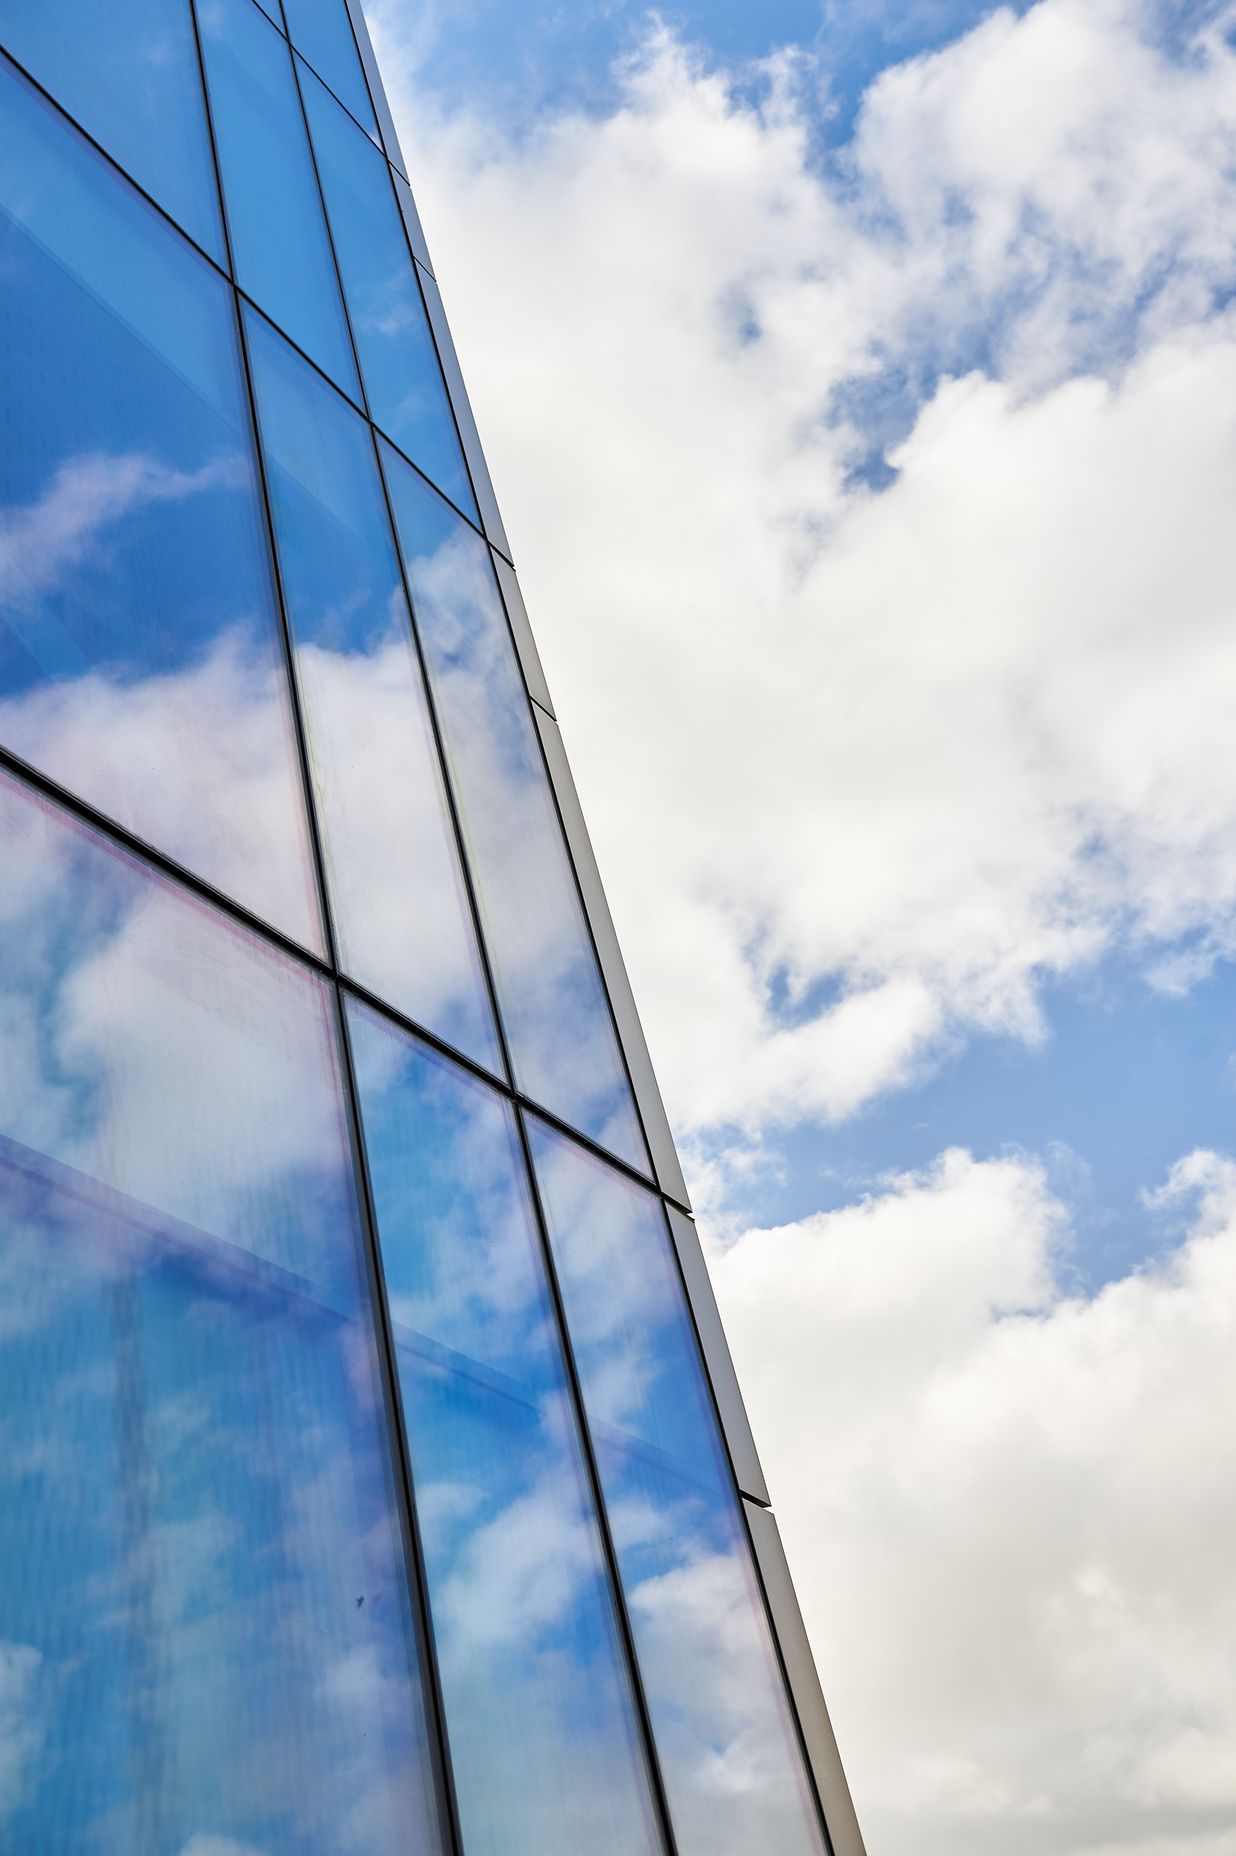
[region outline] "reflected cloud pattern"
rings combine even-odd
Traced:
[[[20,1720],[0,1759],[0,1834],[6,1847],[60,1856],[240,1846],[258,1856],[438,1851],[417,1672],[327,986],[0,776],[0,1002],[7,1056],[0,1101],[0,1721]]]
[[[746,1856],[765,1848],[783,1856],[823,1856],[823,1847],[747,1543],[660,1201],[530,1116],[528,1134],[671,1810],[680,1856]]]
[[[229,291],[224,284],[7,65],[0,62],[0,374],[6,434],[0,457],[0,742],[316,952],[322,945],[284,662],[280,645]]]
[[[263,444],[342,966],[357,981],[475,1060],[497,1072],[500,1058],[373,446],[365,423],[262,319],[249,312],[247,322]]]
[[[495,1092],[361,1008],[348,1009],[426,1561],[451,1752],[468,1856],[537,1851],[539,1856],[651,1856],[659,1850],[627,1682],[512,1110]]]
[[[627,1070],[469,475],[346,0],[12,0],[1,8],[0,142],[0,1638],[0,1849],[35,1856],[776,1856],[822,1856],[822,1845],[747,1539],[657,1195]],[[608,1167],[541,1114],[616,1157]]]
[[[647,1169],[646,1153],[486,545],[387,445],[382,451],[418,627],[440,718],[506,1029],[520,1085],[532,1098],[636,1167]]]

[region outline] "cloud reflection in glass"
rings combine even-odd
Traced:
[[[230,294],[222,280],[8,67],[0,64],[0,381],[5,441],[0,450],[0,742],[304,944],[320,952],[321,936],[287,682],[266,547]]]
[[[444,738],[505,1026],[520,1087],[532,1098],[633,1165],[647,1170],[647,1156],[486,543],[387,445],[382,448],[417,624]]]
[[[439,1849],[403,1554],[394,1501],[329,995],[323,983],[0,774],[0,1010],[7,1058],[0,1082],[0,1725],[0,1838],[6,1848],[90,1855],[238,1845],[258,1856],[395,1856]]]
[[[397,1355],[465,1847],[471,1856],[537,1851],[539,1856],[649,1856],[659,1849],[627,1679],[512,1110],[497,1093],[361,1007],[348,1007]]]
[[[359,416],[259,315],[246,317],[265,459],[340,955],[345,973],[490,1070],[500,1069],[500,1057],[383,492],[369,430]]]
[[[776,1660],[776,1656],[660,1200],[531,1117],[527,1118],[534,1163],[677,1839],[680,1856],[743,1856],[770,1849],[782,1856],[822,1856],[823,1846]]]

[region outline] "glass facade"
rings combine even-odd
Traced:
[[[425,306],[438,301],[410,246],[362,21],[352,0],[0,0],[0,1523],[0,1847],[59,1856],[825,1856],[823,1821],[726,1445],[597,948],[505,606],[470,418]]]

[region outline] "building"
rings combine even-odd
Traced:
[[[5,0],[0,10],[0,347],[3,497],[0,519],[0,1848],[30,1856],[531,1856],[806,1856],[862,1850],[693,1226],[363,21],[346,0]]]

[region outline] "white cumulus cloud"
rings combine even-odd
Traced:
[[[1171,965],[1171,942],[1187,931],[1201,937],[1201,964],[1231,942],[1236,895],[1236,785],[1226,739],[1236,568],[1225,530],[1236,481],[1236,324],[1216,305],[1236,271],[1236,56],[1214,25],[1172,49],[1150,7],[1043,0],[1020,18],[1001,10],[959,43],[886,73],[867,95],[853,142],[826,166],[813,156],[808,72],[788,58],[767,68],[761,100],[656,29],[608,116],[564,115],[517,139],[418,99],[401,112],[424,211],[615,912],[674,1117],[685,1131],[849,1112],[980,1028],[1041,1035],[1040,984],[1131,938],[1162,978],[1185,984],[1200,965]],[[883,443],[897,477],[880,495],[856,469]],[[388,6],[384,55],[399,72],[397,18]]]
[[[418,79],[407,5],[387,0],[377,17],[413,177],[602,868],[674,1122],[696,1143],[696,1182],[734,1178],[747,1137],[775,1148],[779,1125],[843,1118],[986,1033],[1043,1038],[1045,987],[1120,952],[1165,990],[1187,989],[1236,943],[1236,759],[1229,748],[1236,669],[1236,318],[1236,65],[1230,8],[1173,10],[1141,0],[1041,0],[880,76],[844,149],[819,151],[819,65],[790,54],[736,75],[654,25],[605,110],[554,115],[520,131],[438,103]],[[1231,1856],[1236,1849],[1236,1712],[1230,1560],[1236,1493],[1225,1423],[1236,1394],[1236,1171],[1215,1154],[1183,1160],[1151,1209],[1181,1226],[1164,1261],[1083,1298],[1063,1286],[1069,1212],[1032,1156],[978,1159],[959,1149],[837,1211],[743,1236],[715,1260],[719,1288],[872,1856]]]
[[[872,1852],[887,1856],[941,1850],[984,1856],[996,1848],[1041,1856],[1227,1849],[1236,1817],[1236,1605],[1229,1569],[1236,1528],[1236,1468],[1221,1416],[1236,1408],[1236,1163],[1205,1152],[1178,1163],[1158,1204],[1185,1217],[1184,1240],[1159,1264],[1084,1298],[1066,1291],[1057,1267],[1068,1219],[1037,1161],[1021,1156],[983,1162],[955,1149],[922,1173],[895,1177],[863,1202],[772,1231],[748,1231],[714,1261],[717,1286]]]

